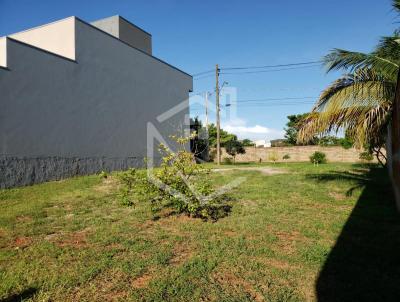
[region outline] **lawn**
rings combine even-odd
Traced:
[[[328,164],[317,167],[307,163],[269,165],[285,173],[268,175],[252,170],[232,170],[213,172],[211,176],[216,186],[225,184],[239,176],[245,176],[247,180],[231,192],[233,206],[230,215],[215,222],[206,222],[181,215],[165,215],[155,221],[146,203],[130,208],[119,204],[116,178],[112,176],[105,179],[95,176],[79,177],[22,188],[0,191],[0,301],[19,301],[26,298],[35,301],[299,301],[368,301],[396,300],[400,295],[400,219],[396,213],[385,169],[346,164]]]

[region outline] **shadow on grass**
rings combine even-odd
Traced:
[[[395,203],[386,169],[373,167],[369,170],[363,169],[355,169],[351,172],[332,172],[325,174],[308,176],[322,182],[341,179],[352,180],[355,185],[346,194],[351,194],[356,188],[364,188],[337,241],[330,253],[319,275],[316,285],[318,301],[400,301],[400,218],[395,207]]]
[[[33,297],[37,291],[37,289],[32,287],[30,288],[28,288],[19,293],[15,294],[12,295],[4,299],[0,299],[0,302],[17,302],[24,301]]]

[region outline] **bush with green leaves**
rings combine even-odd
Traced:
[[[316,164],[323,164],[327,162],[326,155],[325,153],[319,151],[315,151],[310,157],[310,159],[311,163]]]
[[[124,205],[132,206],[139,202],[145,202],[150,203],[153,213],[157,213],[163,209],[169,209],[177,213],[185,213],[192,217],[215,220],[222,217],[226,216],[230,211],[231,206],[227,203],[229,197],[225,194],[217,194],[212,186],[209,175],[210,170],[201,165],[196,164],[193,154],[185,150],[189,138],[173,137],[172,138],[177,142],[178,148],[177,152],[172,152],[166,145],[161,144],[159,150],[162,157],[162,161],[160,167],[140,170],[132,169],[119,174],[119,178],[122,184],[120,194],[121,200]]]
[[[364,151],[359,154],[359,158],[360,160],[369,162],[373,160],[373,155],[372,153],[368,151]]]
[[[277,160],[278,162],[278,154],[274,151],[275,152],[271,152],[268,157],[268,159],[274,163],[275,164]]]
[[[227,153],[233,157],[233,163],[235,163],[236,155],[239,154],[245,154],[245,152],[246,152],[242,142],[236,139],[236,138],[231,140],[230,140],[225,143],[225,149]]]
[[[282,158],[283,160],[287,160],[291,158],[289,154],[285,154]]]
[[[99,173],[99,177],[102,179],[106,179],[108,177],[108,173],[106,171],[102,171]]]
[[[231,158],[229,157],[224,157],[223,160],[223,164],[228,165],[234,164],[233,163],[233,162]]]

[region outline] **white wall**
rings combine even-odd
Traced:
[[[1,38],[0,39],[0,66],[3,67],[7,67],[7,41],[5,37]]]
[[[75,60],[75,17],[71,17],[41,26],[30,29],[25,31],[10,35],[8,36],[17,40],[48,51],[70,59]]]

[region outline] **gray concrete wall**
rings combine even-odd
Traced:
[[[126,43],[147,53],[151,55],[152,53],[152,36],[148,33],[120,16],[117,15],[92,22],[91,24],[108,33],[118,38]]]
[[[116,17],[116,16],[113,16],[109,17],[98,20],[91,22],[91,24],[100,29],[114,36],[115,37],[119,38],[119,18]]]
[[[115,38],[77,19],[76,24],[76,62],[43,51],[11,39],[7,40],[7,52],[8,70],[0,69],[0,187],[10,187],[16,185],[23,185],[80,174],[94,173],[103,170],[112,170],[141,165],[146,154],[146,122],[152,122],[164,137],[189,128],[184,123],[185,115],[188,115],[188,107],[162,124],[157,123],[156,117],[177,104],[184,101],[188,102],[188,93],[192,88],[192,77],[145,53],[120,42]]]

